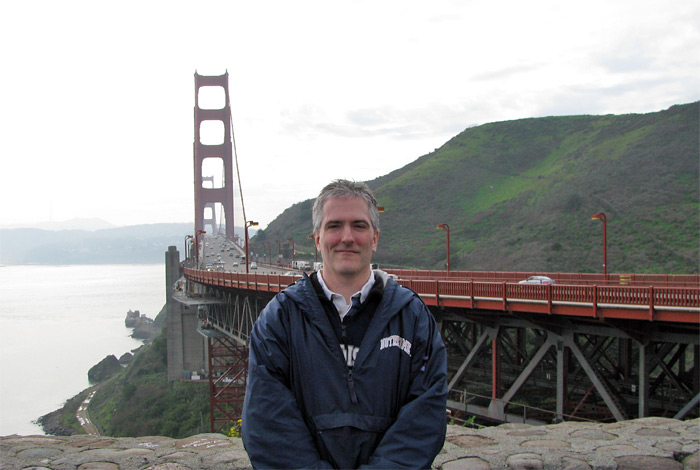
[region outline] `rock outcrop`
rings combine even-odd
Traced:
[[[114,355],[110,355],[88,370],[88,378],[91,383],[99,383],[111,377],[121,370],[122,367],[118,359]]]
[[[134,355],[132,353],[128,352],[122,355],[119,359],[119,363],[123,365],[127,365],[131,363],[134,359]]]
[[[132,338],[148,341],[156,337],[160,333],[161,327],[159,324],[152,319],[144,315],[141,315],[139,310],[133,311],[129,309],[125,321],[125,327],[133,329]]]

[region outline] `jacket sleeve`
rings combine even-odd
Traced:
[[[332,468],[329,463],[321,460],[311,433],[304,420],[295,398],[289,387],[289,347],[286,327],[288,324],[280,298],[284,298],[283,294],[277,296],[267,305],[254,325],[249,344],[249,372],[242,416],[242,439],[252,465],[255,469]]]
[[[414,299],[411,305],[421,311],[417,321],[416,351],[412,352],[411,381],[407,401],[400,409],[396,420],[385,434],[366,465],[359,468],[368,469],[394,469],[398,468],[429,469],[434,459],[443,447],[446,433],[446,410],[447,388],[446,376],[447,360],[446,349],[433,316],[420,299]]]

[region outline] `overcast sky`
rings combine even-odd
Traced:
[[[700,0],[504,1],[494,0],[216,1],[37,1],[5,2],[0,9],[2,52],[0,83],[1,113],[0,226],[97,217],[117,225],[193,221],[193,137],[194,74],[219,75],[228,70],[232,115],[247,218],[265,226],[290,205],[315,196],[324,184],[338,177],[367,181],[396,169],[437,148],[467,127],[497,121],[556,115],[647,113],[700,99]],[[241,207],[236,184],[236,206]]]

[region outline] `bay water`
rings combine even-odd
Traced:
[[[166,301],[165,264],[148,265],[78,265],[50,266],[42,265],[0,266],[0,436],[43,434],[43,429],[34,423],[39,417],[59,408],[69,399],[90,386],[87,375],[89,369],[109,355],[120,356],[137,348],[144,343],[130,337],[132,330],[124,326],[127,310],[138,310],[154,320]]]

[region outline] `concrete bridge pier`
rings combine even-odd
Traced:
[[[165,254],[166,276],[166,310],[167,318],[166,322],[167,336],[167,376],[169,381],[178,380],[184,378],[191,378],[192,373],[200,373],[207,369],[207,345],[204,337],[197,332],[199,321],[197,314],[198,310],[198,302],[184,302],[176,301],[173,297],[174,291],[183,286],[178,286],[178,282],[182,276],[179,253],[175,246],[170,246]]]

